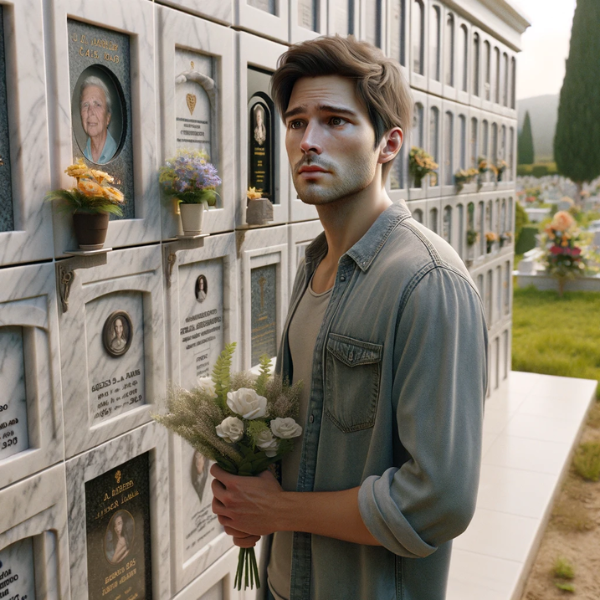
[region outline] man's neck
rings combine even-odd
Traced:
[[[370,186],[357,194],[331,203],[317,206],[317,211],[326,236],[328,247],[327,254],[320,263],[313,280],[313,290],[317,293],[323,292],[333,286],[337,270],[337,264],[342,255],[361,239],[377,219],[392,203],[385,189],[378,185],[373,190]]]

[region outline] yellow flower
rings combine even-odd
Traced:
[[[107,173],[102,171],[96,170],[91,169],[90,172],[92,176],[96,179],[97,183],[102,184],[104,180],[110,183],[114,182],[114,178]]]
[[[77,186],[79,190],[87,196],[104,196],[103,189],[95,180],[88,178],[83,178],[78,181]]]
[[[89,170],[87,166],[81,157],[76,163],[69,166],[65,171],[66,174],[72,177],[77,178],[83,177],[84,175],[88,174]]]
[[[101,188],[103,192],[104,197],[113,202],[120,203],[124,202],[124,196],[122,192],[116,188],[111,186],[106,185]]]
[[[564,232],[571,228],[575,225],[575,221],[569,213],[565,211],[560,211],[555,214],[551,224],[552,228],[558,231]]]
[[[247,190],[247,198],[253,200],[262,198],[262,190],[258,190],[254,187],[252,187]]]

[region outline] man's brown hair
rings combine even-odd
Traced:
[[[271,82],[272,94],[276,105],[282,116],[287,110],[294,85],[299,78],[335,75],[346,77],[355,81],[357,95],[365,105],[375,133],[375,146],[380,142],[385,132],[395,127],[400,127],[406,135],[411,122],[412,100],[409,88],[402,75],[398,63],[386,57],[381,50],[366,42],[357,41],[351,36],[344,38],[336,35],[332,37],[322,37],[294,45],[279,58],[278,65]]]

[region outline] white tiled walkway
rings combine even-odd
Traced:
[[[467,531],[455,540],[447,600],[518,600],[531,563],[534,558],[549,514],[551,502],[569,465],[571,455],[595,392],[595,381],[516,372],[512,372],[507,382],[486,402],[481,478],[476,513]]]

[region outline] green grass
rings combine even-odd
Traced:
[[[573,593],[575,592],[575,588],[573,584],[567,583],[555,582],[555,585],[559,590],[564,591],[569,593]]]
[[[515,287],[513,307],[513,345],[512,370],[561,376],[600,380],[600,292],[566,292],[561,300],[555,291],[539,291],[532,287],[522,288]],[[597,391],[597,398],[600,399],[600,385]]]
[[[588,481],[592,481],[596,482],[600,480],[600,444],[596,443],[585,443],[580,445],[576,452],[573,462],[575,470],[579,476]]]
[[[565,558],[559,556],[555,561],[553,572],[554,576],[561,579],[566,579],[570,580],[574,578],[575,574],[573,565]]]

